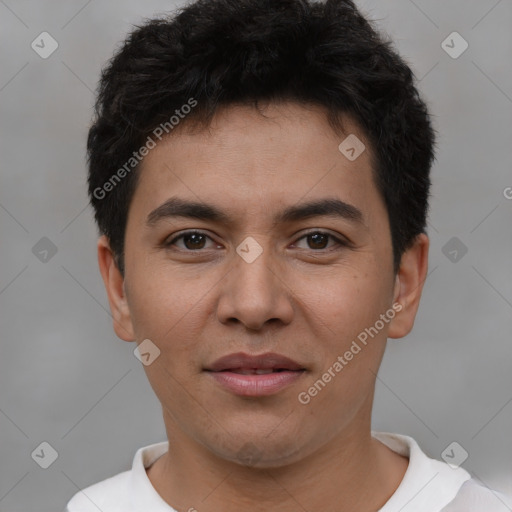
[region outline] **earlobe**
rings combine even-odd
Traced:
[[[113,326],[117,336],[125,341],[134,341],[135,339],[129,308],[126,297],[124,279],[118,268],[107,237],[104,235],[99,238],[97,245],[99,269],[103,279],[109,302],[113,321]]]
[[[421,233],[416,238],[412,246],[403,253],[401,260],[400,267],[396,276],[393,303],[401,305],[401,309],[389,324],[388,337],[393,338],[400,338],[405,336],[412,330],[415,318],[419,305],[424,283],[426,278],[428,266],[428,259],[429,239],[425,233]]]

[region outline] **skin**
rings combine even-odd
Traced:
[[[401,338],[412,330],[428,265],[428,237],[422,233],[403,255],[398,273],[393,274],[391,237],[385,205],[372,179],[370,146],[357,124],[344,117],[345,134],[336,134],[328,125],[324,109],[291,103],[265,105],[263,116],[250,106],[230,106],[218,111],[209,130],[177,129],[144,158],[139,182],[129,209],[125,243],[125,276],[120,275],[105,237],[98,239],[98,258],[118,336],[127,341],[151,340],[161,351],[159,358],[144,368],[153,389],[161,402],[170,450],[146,470],[150,481],[162,498],[178,511],[240,511],[278,511],[367,512],[380,509],[398,488],[409,462],[370,436],[375,380],[388,338]],[[307,371],[293,384],[273,396],[250,398],[237,396],[220,387],[203,369],[220,357],[236,352],[262,354],[271,350],[299,362]],[[311,387],[364,330],[374,324],[396,302],[403,308],[306,406],[298,402],[298,394]],[[335,197],[358,208],[363,212],[363,224],[336,217],[321,216],[284,224],[273,224],[273,216],[287,207],[311,200]],[[171,196],[212,204],[229,214],[230,224],[187,218],[166,218],[148,227],[146,217]],[[350,132],[364,142],[367,149],[354,161],[349,161],[337,147]],[[264,251],[254,262],[246,263],[235,250],[248,235],[255,239]],[[162,245],[190,228],[204,232],[198,246],[185,237],[166,248]],[[317,229],[350,243],[344,247],[333,239],[304,237]],[[240,455],[250,443],[257,456],[252,465],[244,462]]]

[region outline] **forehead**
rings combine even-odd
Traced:
[[[317,107],[288,104],[269,104],[261,113],[249,106],[232,106],[219,110],[208,128],[187,127],[185,119],[182,127],[157,144],[143,160],[137,187],[132,203],[135,208],[149,213],[173,196],[215,205],[233,217],[240,216],[274,214],[284,206],[327,197],[337,198],[348,204],[357,204],[357,208],[369,215],[368,208],[379,199],[373,180],[371,149],[364,134],[356,123],[348,117],[343,119],[344,133],[335,133],[328,123],[325,110]],[[357,158],[347,158],[347,144],[354,147]]]

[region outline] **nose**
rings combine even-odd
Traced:
[[[224,278],[220,284],[220,295],[217,307],[217,316],[220,322],[227,324],[239,322],[251,330],[262,330],[266,324],[275,323],[289,324],[292,320],[294,311],[292,305],[293,287],[287,280],[284,264],[272,256],[270,249],[263,248],[263,251],[252,263],[236,254],[233,263],[234,267]]]

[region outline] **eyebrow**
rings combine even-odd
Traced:
[[[325,198],[291,206],[276,215],[273,220],[274,224],[295,222],[319,216],[326,216],[344,219],[355,223],[364,224],[364,217],[362,211],[354,206],[336,198]],[[161,220],[177,217],[183,217],[228,224],[233,222],[229,215],[213,205],[200,202],[186,200],[173,196],[148,214],[146,222],[147,226],[152,227]]]

